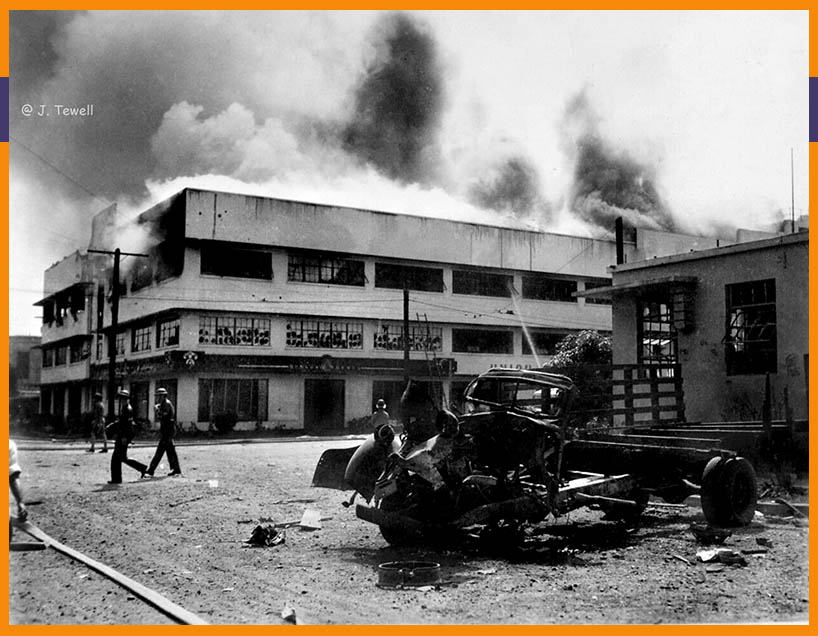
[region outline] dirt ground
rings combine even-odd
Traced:
[[[759,537],[772,543],[766,553],[746,554],[747,566],[704,564],[695,558],[700,546],[688,529],[691,523],[704,521],[697,507],[650,506],[636,529],[601,520],[600,512],[584,510],[539,526],[519,551],[491,555],[463,549],[389,547],[376,527],[356,518],[353,509],[340,505],[350,493],[310,487],[313,470],[323,449],[356,446],[349,440],[184,445],[178,448],[184,476],[140,480],[136,472],[123,466],[125,484],[109,487],[109,455],[85,453],[85,445],[19,441],[30,521],[57,540],[125,574],[213,624],[282,624],[282,609],[292,607],[301,624],[563,624],[754,623],[808,622],[808,528],[804,522],[766,516],[733,533],[724,545],[735,550],[759,550]],[[10,624],[166,624],[172,621],[105,577],[51,549],[42,551],[10,553],[9,592]],[[443,583],[431,589],[379,589],[377,564],[399,560],[440,562]],[[297,522],[306,508],[318,509],[324,519],[320,530],[285,529],[285,543],[263,549],[245,544],[256,524]],[[147,463],[154,447],[143,443],[132,450],[131,456]],[[16,531],[13,540],[29,540]],[[167,473],[167,462],[156,474]]]

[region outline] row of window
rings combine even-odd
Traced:
[[[42,363],[43,367],[63,366],[67,364],[73,364],[81,362],[90,357],[90,341],[86,340],[74,341],[67,345],[44,347],[42,351]]]
[[[364,287],[366,280],[363,260],[336,256],[301,254],[289,254],[288,258],[287,281]],[[273,276],[271,253],[266,251],[215,245],[204,245],[201,251],[201,274],[271,280]],[[443,268],[377,262],[375,266],[375,288],[408,289],[413,291],[444,292]],[[487,272],[479,269],[454,269],[452,273],[452,290],[454,294],[509,297],[514,293],[512,275]],[[532,273],[523,275],[522,296],[529,299],[565,302],[577,302],[573,295],[577,290],[577,280]],[[610,284],[605,278],[586,282],[586,289]],[[592,300],[588,302],[610,302],[605,300]]]
[[[726,371],[728,375],[776,373],[777,369],[777,333],[775,279],[768,279],[727,285],[725,289],[726,303],[726,321],[724,338]],[[639,363],[644,364],[675,364],[679,362],[678,349],[678,337],[674,316],[672,300],[667,296],[642,299],[639,306]]]

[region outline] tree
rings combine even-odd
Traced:
[[[598,423],[602,420],[608,419],[612,403],[610,387],[612,356],[611,338],[593,330],[585,330],[578,333],[568,335],[558,343],[556,352],[549,366],[550,370],[571,377],[576,386],[574,401],[569,418],[572,424],[578,426],[583,426],[590,422]]]

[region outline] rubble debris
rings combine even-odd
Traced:
[[[774,502],[782,505],[792,512],[793,516],[804,519],[808,517],[796,507],[789,502],[781,498],[775,498]]]
[[[173,502],[168,505],[171,507],[176,507],[183,504],[187,503],[191,503],[199,500],[204,499],[204,496],[198,496],[196,497],[176,502]]]
[[[214,479],[210,479],[212,480],[208,480],[208,486],[211,488],[217,488],[219,484],[218,480]]]
[[[306,508],[299,523],[299,527],[306,530],[319,530],[322,528],[320,511],[310,508]]]
[[[765,537],[756,537],[756,543],[761,546],[768,548],[772,548],[773,546],[772,542],[769,538]]]
[[[705,572],[712,572],[710,573],[720,572],[724,570],[726,566],[722,564],[716,563],[712,564],[710,564],[706,566],[705,570],[707,571]]]
[[[768,549],[763,547],[759,547],[755,548],[745,548],[741,549],[741,553],[745,555],[755,555],[764,554],[768,553]]]
[[[490,575],[498,573],[496,568],[488,568],[486,569],[477,570],[477,574],[486,575]]]
[[[281,617],[284,622],[295,625],[299,624],[296,614],[295,610],[289,606],[285,606],[281,612]]]
[[[732,535],[732,531],[728,529],[714,527],[707,524],[691,523],[689,529],[699,543],[706,544],[722,544],[728,537]]]
[[[707,563],[720,563],[734,565],[746,566],[748,561],[740,554],[731,549],[723,548],[718,549],[701,550],[696,553],[697,558],[701,561]]]
[[[396,561],[379,564],[378,569],[378,586],[397,589],[408,588],[414,588],[440,584],[440,564],[435,562],[417,561]]]
[[[254,546],[265,547],[272,547],[285,542],[285,534],[283,530],[279,531],[274,526],[270,525],[265,526],[257,525],[252,531],[250,539],[245,542]]]
[[[676,554],[672,554],[671,557],[680,561],[688,565],[689,566],[693,565],[692,564],[688,559],[680,555]]]

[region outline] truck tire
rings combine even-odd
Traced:
[[[717,457],[710,460],[703,471],[701,497],[702,509],[706,520],[713,526],[740,526],[749,524],[754,518],[757,496],[757,482],[755,472],[749,461],[743,458],[726,459]]]

